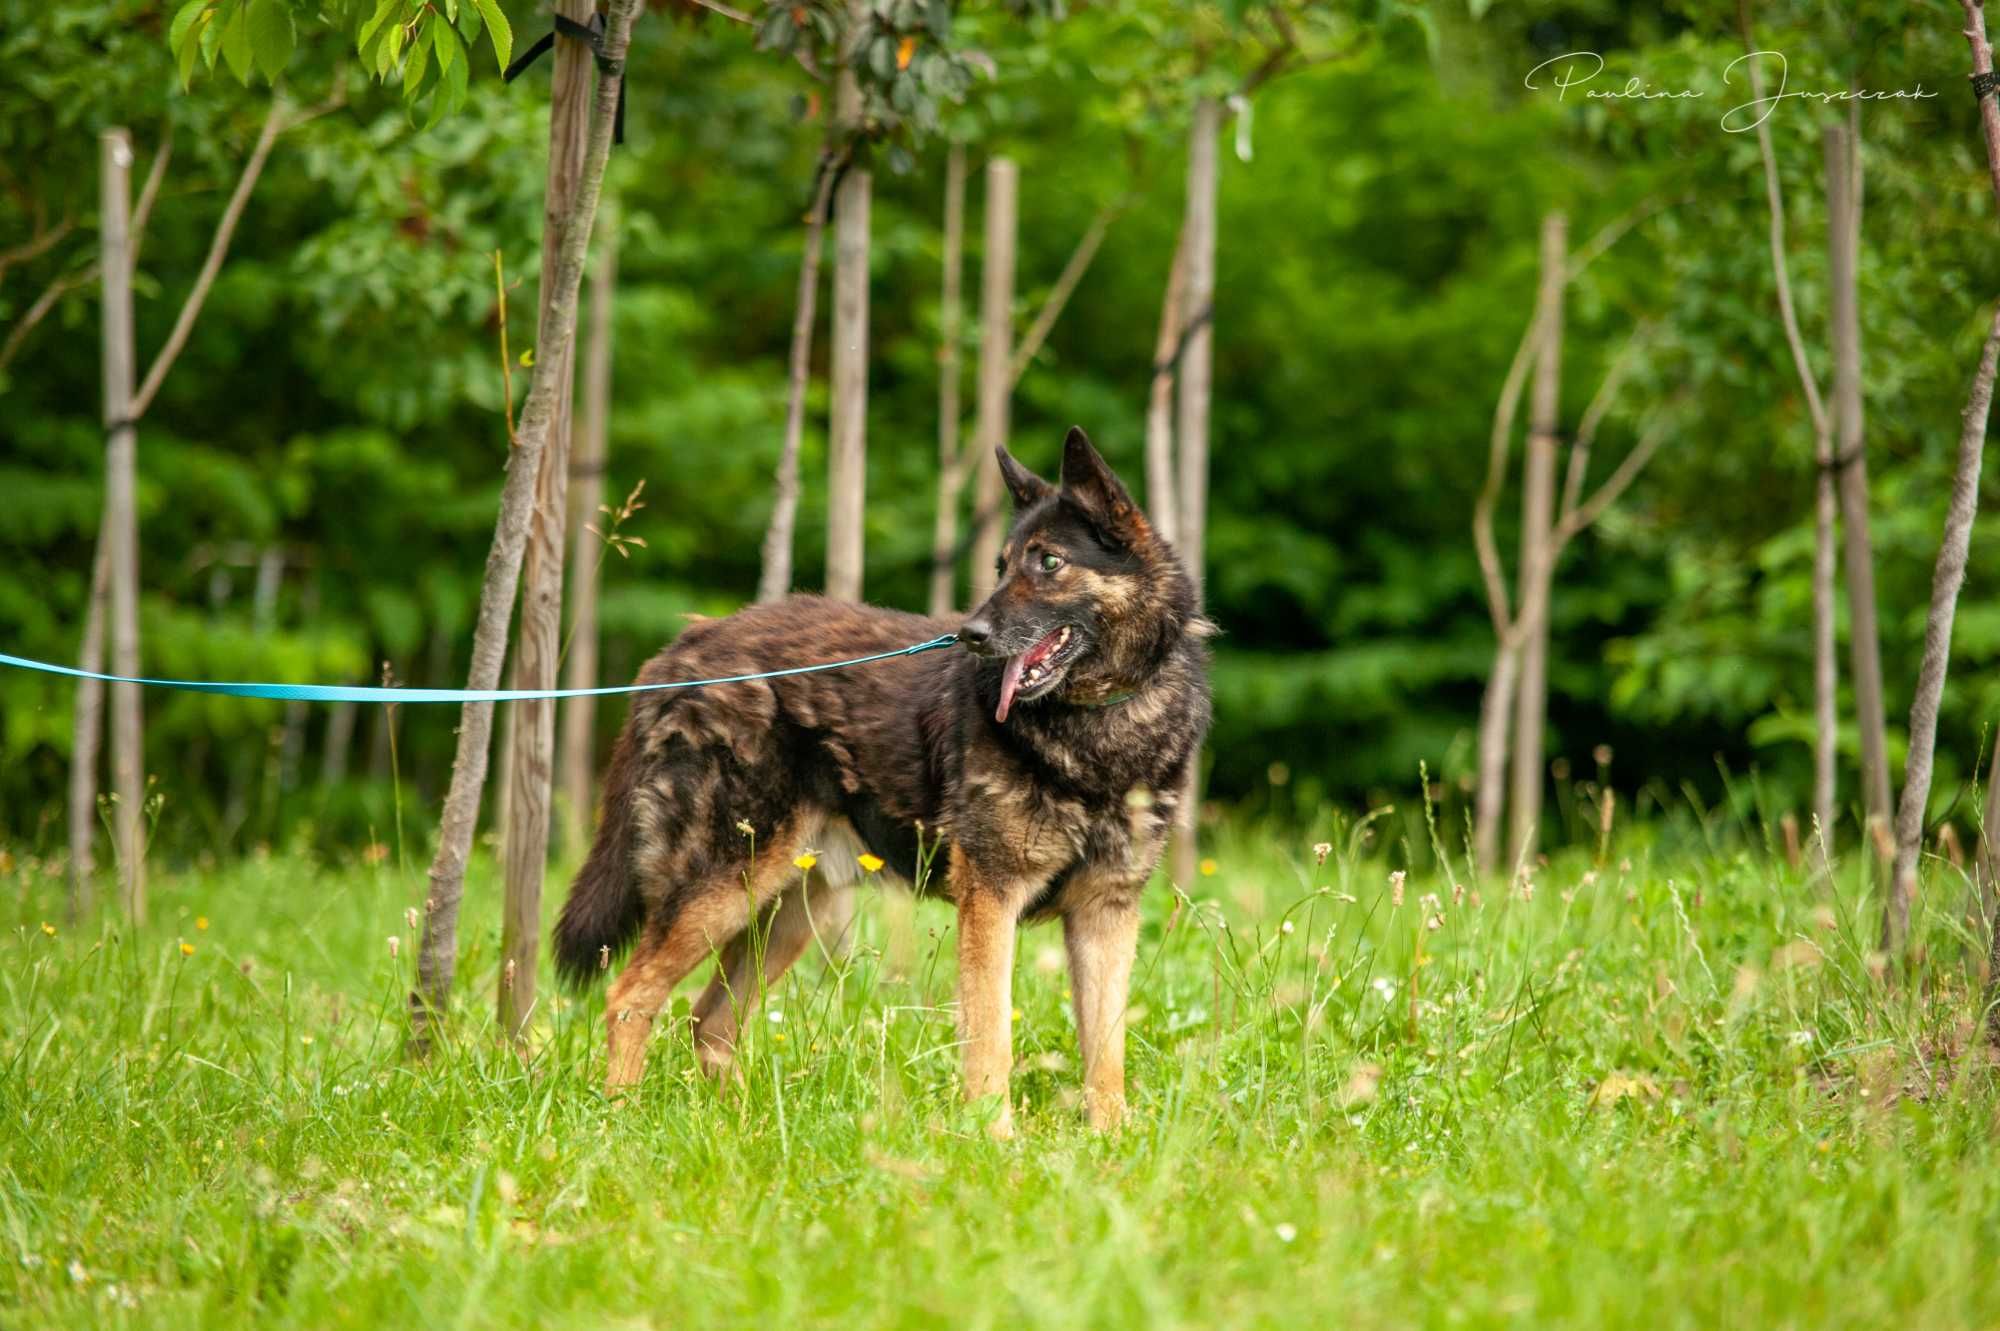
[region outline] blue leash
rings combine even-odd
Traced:
[[[912,646],[844,660],[757,673],[698,680],[574,689],[528,690],[483,690],[265,683],[213,682],[127,677],[85,671],[0,653],[0,664],[67,677],[150,686],[233,697],[308,702],[441,703],[494,702],[628,694],[762,680],[834,670],[923,653],[957,644],[956,636],[948,634]]]

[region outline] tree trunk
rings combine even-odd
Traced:
[[[798,459],[802,441],[825,222],[833,188],[842,161],[829,152],[822,158],[808,216],[789,352],[787,409],[780,457],[774,480],[774,503],[763,546],[757,599],[760,603],[778,600],[791,590],[796,520],[800,491]]]
[[[1814,814],[1823,865],[1830,862],[1837,810],[1838,700],[1836,597],[1837,496],[1830,455],[1830,441],[1823,433],[1818,438],[1815,492],[1815,537],[1812,591],[1813,613],[1815,730],[1814,735]]]
[[[993,158],[987,167],[982,268],[982,293],[976,436],[977,450],[969,603],[975,607],[990,595],[997,581],[995,566],[1005,527],[1001,506],[1001,483],[994,449],[1007,443],[1010,435],[1012,311],[1017,233],[1018,173],[1016,164],[1008,158]]]
[[[1837,659],[1834,614],[1834,529],[1836,505],[1832,464],[1832,427],[1801,336],[1790,288],[1782,190],[1767,116],[1755,126],[1767,197],[1768,246],[1781,324],[1813,428],[1816,468],[1814,589],[1815,767],[1814,811],[1822,846],[1822,864],[1830,862],[1835,809],[1837,738]],[[1739,0],[1739,22],[1746,53],[1759,50],[1751,28],[1747,0]],[[1765,95],[1760,62],[1753,59],[1746,65],[1753,99],[1761,101]]]
[[[112,673],[134,677],[140,673],[137,597],[136,428],[132,413],[135,362],[131,279],[129,171],[133,159],[128,132],[113,128],[102,135],[101,260],[104,418],[107,431],[106,533],[109,547],[109,600]],[[132,684],[110,685],[112,733],[112,787],[115,800],[113,836],[124,906],[133,924],[144,924],[146,912],[142,708],[139,686]]]
[[[603,52],[612,72],[600,75],[591,108],[585,152],[574,196],[558,230],[559,250],[538,320],[537,359],[508,469],[482,585],[467,688],[490,690],[498,684],[513,600],[519,588],[522,554],[527,542],[538,471],[554,423],[570,392],[567,374],[559,374],[574,338],[578,298],[591,230],[610,148],[624,60],[640,0],[610,0]],[[443,1013],[455,965],[458,908],[486,770],[493,704],[468,702],[463,709],[455,759],[432,867],[416,989],[411,995],[412,1053],[427,1051],[432,1021]]]
[[[827,541],[825,593],[834,599],[859,601],[863,592],[869,321],[871,174],[858,159],[842,174],[835,196],[836,247],[830,365],[832,395],[829,436]],[[836,122],[850,153],[857,152],[862,125],[862,98],[851,66],[843,65],[836,87]],[[850,0],[851,22],[858,33],[867,13],[867,0]]]
[[[1184,226],[1171,263],[1163,296],[1159,329],[1156,339],[1146,418],[1145,453],[1146,491],[1149,514],[1154,530],[1170,545],[1178,545],[1178,512],[1173,419],[1178,353],[1184,326],[1187,268]]]
[[[1497,868],[1500,851],[1500,833],[1504,813],[1511,724],[1516,706],[1521,652],[1511,625],[1497,635],[1494,658],[1482,697],[1478,734],[1474,832],[1474,861],[1479,874],[1490,874]]]
[[[555,708],[553,699],[515,701],[511,797],[503,843],[504,891],[500,978],[496,1002],[502,1032],[521,1037],[535,1005],[541,898],[550,835]],[[560,658],[561,610],[574,375],[574,307],[569,328],[552,345],[536,347],[538,364],[546,359],[554,387],[545,442],[537,466],[529,533],[524,552],[516,666],[516,687],[541,691],[556,686]],[[544,312],[552,302],[584,159],[592,78],[592,54],[581,42],[558,42],[553,76],[539,302]],[[557,12],[586,24],[594,13],[594,0],[558,0]],[[587,233],[592,220],[576,220]]]
[[[1200,598],[1205,582],[1205,530],[1208,476],[1219,185],[1218,148],[1221,108],[1216,99],[1204,97],[1195,103],[1190,129],[1183,233],[1186,257],[1186,280],[1181,361],[1177,368],[1178,411],[1177,544]],[[1200,796],[1199,751],[1190,756],[1187,782],[1177,811],[1171,875],[1182,885],[1192,884],[1198,870],[1198,829]]]
[[[565,662],[565,687],[579,689],[597,686],[599,667],[598,601],[604,550],[602,539],[590,530],[603,502],[611,402],[619,232],[612,208],[607,204],[592,287],[588,342],[585,353],[582,424],[572,465],[570,586],[571,622]],[[595,697],[586,695],[562,700],[558,758],[559,802],[568,821],[567,846],[579,850],[589,843],[593,822]]]
[[[1846,583],[1850,609],[1850,648],[1860,746],[1862,786],[1869,831],[1888,826],[1892,796],[1886,742],[1882,676],[1869,518],[1869,493],[1864,445],[1857,284],[1859,222],[1861,209],[1858,146],[1850,126],[1828,125],[1823,136],[1828,178],[1830,317],[1834,371],[1832,398]]]
[[[95,905],[95,838],[98,764],[103,721],[104,683],[87,677],[76,682],[68,816],[70,919],[73,924],[87,916]],[[84,672],[101,672],[104,664],[105,619],[109,576],[108,507],[96,545],[79,665]]]
[[[1543,736],[1546,716],[1550,602],[1553,574],[1553,534],[1563,328],[1563,297],[1567,260],[1566,217],[1553,211],[1543,219],[1541,235],[1541,293],[1528,439],[1525,451],[1520,566],[1519,670],[1513,727],[1509,800],[1511,808],[1510,860],[1517,866],[1536,852],[1543,793]]]
[[[959,347],[962,319],[963,231],[966,184],[966,157],[963,143],[953,142],[948,150],[943,229],[943,261],[938,360],[939,370],[939,475],[927,612],[940,617],[950,614],[956,605],[956,550],[958,510],[962,485],[959,457],[960,366]]]
[[[347,773],[359,705],[352,702],[334,703],[329,711],[323,747],[320,780],[322,787],[329,789],[344,781]]]
[[[1904,786],[1896,818],[1895,856],[1882,928],[1882,948],[1893,960],[1904,958],[1933,764],[1938,710],[1947,671],[1956,602],[1964,578],[1978,502],[1978,489],[2000,345],[2000,311],[1995,312],[1962,417],[1962,428],[1943,536],[1935,566],[1918,683],[1910,714],[1909,743]]]

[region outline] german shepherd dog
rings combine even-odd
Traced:
[[[803,595],[693,625],[640,671],[642,684],[727,675],[893,650],[952,630],[967,650],[894,658],[850,669],[636,695],[609,764],[600,829],[554,929],[557,963],[570,981],[585,984],[636,938],[630,959],[608,990],[608,1092],[617,1095],[640,1079],[651,1028],[676,985],[713,953],[717,972],[693,1006],[695,1048],[706,1070],[728,1070],[741,1023],[759,988],[751,925],[763,936],[762,981],[781,976],[843,902],[865,852],[913,884],[924,852],[941,854],[957,915],[958,1009],[966,1098],[999,1097],[990,1130],[1010,1134],[1011,992],[1016,925],[1058,916],[1064,927],[1090,1124],[1114,1127],[1124,1115],[1124,1023],[1143,887],[1156,865],[1210,713],[1205,637],[1190,577],[1080,429],[1066,438],[1058,487],[996,450],[1015,511],[992,595],[960,624]],[[810,849],[817,862],[802,874],[793,861]]]

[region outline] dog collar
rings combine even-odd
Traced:
[[[1122,704],[1130,700],[1136,696],[1137,690],[1132,690],[1115,694],[1100,700],[1081,702],[1075,705],[1093,708],[1106,708]]]

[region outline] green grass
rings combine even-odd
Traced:
[[[949,910],[922,906],[907,975],[884,969],[882,909],[864,907],[862,943],[839,968],[809,960],[778,989],[745,1048],[746,1089],[724,1096],[698,1078],[682,1030],[659,1039],[639,1103],[617,1110],[602,1102],[599,997],[545,1002],[526,1059],[498,1047],[490,1014],[497,911],[489,878],[469,894],[459,1013],[448,1048],[422,1066],[398,1057],[419,875],[280,857],[155,881],[152,927],[62,926],[60,882],[27,860],[1,880],[13,919],[0,959],[0,1326],[932,1326],[1990,1326],[2000,1323],[2000,1162],[1991,1071],[1969,1042],[1977,1011],[1964,878],[1939,866],[1925,892],[1930,984],[1889,991],[1868,973],[1874,915],[1852,874],[1828,897],[1760,851],[1656,852],[1640,828],[1594,873],[1581,855],[1541,870],[1530,899],[1492,883],[1476,906],[1422,848],[1399,908],[1370,828],[1291,836],[1224,828],[1191,902],[1153,894],[1134,988],[1132,1126],[1105,1140],[1080,1127],[1057,931],[1026,934],[1017,978],[1018,1138],[992,1143],[955,1099]],[[1318,834],[1340,843],[1323,867],[1311,851]],[[1441,928],[1423,927],[1430,892],[1441,896]]]

